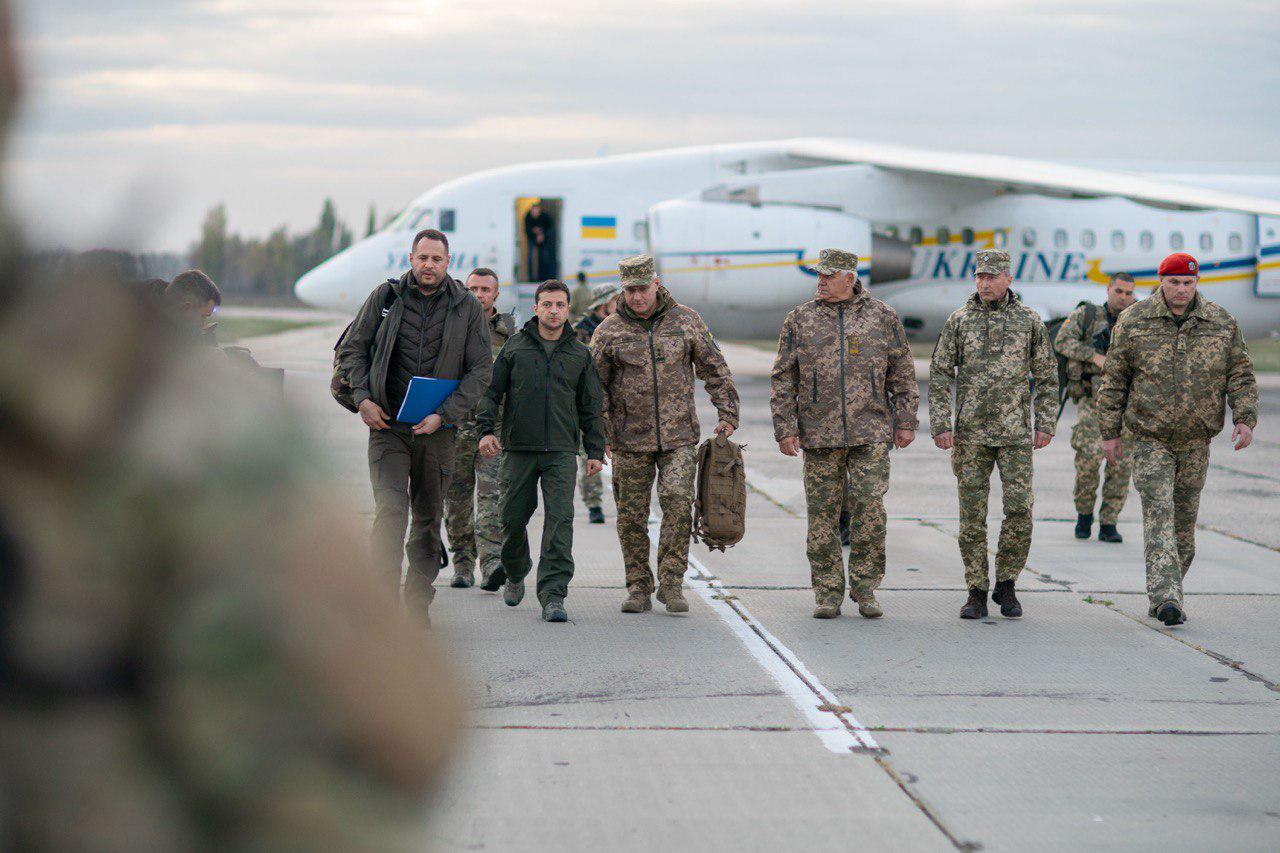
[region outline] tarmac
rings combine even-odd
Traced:
[[[1263,376],[1261,424],[1253,447],[1235,454],[1224,436],[1214,442],[1195,559],[1186,583],[1188,622],[1172,630],[1146,617],[1140,504],[1133,492],[1120,520],[1123,545],[1073,539],[1071,405],[1051,446],[1035,454],[1035,536],[1020,587],[1024,618],[957,619],[965,594],[957,543],[957,497],[948,457],[928,439],[926,406],[916,443],[893,453],[883,619],[862,620],[851,603],[836,621],[813,620],[800,463],[776,451],[768,406],[768,352],[724,344],[738,378],[749,483],[748,530],[743,542],[723,554],[693,545],[687,579],[690,613],[622,614],[623,572],[607,488],[605,525],[589,525],[581,504],[575,523],[576,573],[568,600],[569,624],[543,624],[532,589],[520,608],[507,608],[495,594],[447,588],[448,568],[431,612],[434,635],[447,644],[469,680],[473,710],[456,769],[430,810],[429,845],[435,850],[1139,850],[1280,850],[1280,439],[1280,376]],[[364,427],[327,395],[333,347],[341,322],[244,341],[264,364],[287,368],[286,394],[312,425],[328,456],[336,491],[371,518]],[[1000,506],[998,478],[992,485],[990,531],[993,548]],[[699,386],[703,430],[715,420]]]

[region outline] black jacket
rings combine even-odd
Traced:
[[[499,407],[503,407],[500,440],[505,451],[554,451],[577,452],[580,435],[589,459],[603,460],[604,436],[601,417],[602,390],[589,349],[567,327],[549,358],[537,330],[537,319],[533,318],[505,344],[494,363],[492,379],[476,416],[480,436],[494,434]]]

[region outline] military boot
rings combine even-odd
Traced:
[[[1123,538],[1115,524],[1108,524],[1104,523],[1100,525],[1098,539],[1103,542],[1116,543],[1123,543]]]
[[[505,604],[512,607],[518,606],[521,602],[525,593],[525,584],[523,580],[514,583],[509,580],[503,585],[503,599]]]
[[[997,581],[995,588],[991,595],[992,600],[1000,606],[1001,614],[1006,617],[1013,618],[1022,616],[1022,608],[1015,594],[1015,583],[1013,579]]]
[[[475,584],[473,569],[468,566],[465,567],[459,564],[455,564],[455,569],[450,584],[451,588],[469,588]]]
[[[1078,517],[1074,534],[1076,539],[1089,539],[1091,535],[1091,531],[1093,520],[1093,514],[1078,514]]]
[[[661,584],[658,589],[656,597],[659,602],[664,604],[669,613],[683,613],[689,611],[689,605],[684,597],[681,586],[677,584]]]
[[[594,524],[604,524],[606,520],[602,509],[602,507],[589,507],[589,523]]]
[[[482,576],[482,581],[479,588],[488,592],[497,592],[506,583],[506,573],[502,566],[498,565],[492,569],[487,576]]]
[[[1183,624],[1185,619],[1182,609],[1177,602],[1170,600],[1160,604],[1154,616],[1166,626],[1173,626]]]
[[[986,599],[987,595],[986,591],[971,586],[967,600],[960,612],[960,619],[976,619],[985,618],[988,614]]]
[[[841,607],[839,603],[818,603],[813,612],[813,618],[818,619],[832,619],[836,618],[840,615]]]
[[[637,613],[649,611],[652,605],[649,592],[638,588],[634,588],[629,590],[628,598],[622,603],[620,610],[624,613]]]
[[[561,623],[568,621],[567,611],[564,606],[563,599],[558,597],[549,597],[543,608],[541,617],[543,621]]]
[[[858,613],[865,618],[880,618],[883,614],[883,609],[876,599],[873,591],[869,591],[856,595],[854,598],[858,606]]]

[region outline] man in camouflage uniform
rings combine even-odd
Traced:
[[[446,512],[445,521],[454,568],[451,587],[468,588],[474,584],[474,570],[478,556],[483,590],[496,591],[505,581],[501,564],[502,530],[498,507],[500,499],[499,478],[500,457],[487,458],[477,452],[479,439],[474,410],[458,424],[451,481],[445,497]],[[492,269],[480,267],[471,273],[465,283],[467,290],[479,300],[489,322],[492,350],[494,358],[515,330],[513,315],[498,313],[494,307],[499,287],[498,275]]]
[[[1182,252],[1168,256],[1159,266],[1160,286],[1151,296],[1124,312],[1115,328],[1096,402],[1104,454],[1109,462],[1131,454],[1135,486],[1142,500],[1149,614],[1169,626],[1184,622],[1183,581],[1195,554],[1195,530],[1200,494],[1207,476],[1210,440],[1223,429],[1226,401],[1232,410],[1234,448],[1241,451],[1251,443],[1258,413],[1258,394],[1251,360],[1236,321],[1226,310],[1196,292],[1199,268],[1195,258]]]
[[[935,347],[930,368],[929,404],[932,436],[938,448],[952,451],[952,467],[958,481],[960,521],[959,542],[969,594],[959,616],[966,620],[986,617],[989,581],[986,515],[992,469],[998,465],[1002,488],[1004,512],[996,558],[996,587],[992,597],[1007,618],[1023,615],[1014,584],[1026,562],[1032,535],[1032,450],[1046,447],[1054,435],[1058,400],[1056,366],[1043,321],[1011,291],[1010,258],[1006,251],[991,249],[976,252],[974,272],[976,292],[964,306],[949,315]],[[951,396],[954,384],[956,399],[954,426]],[[1032,420],[1032,395],[1034,399],[1034,434]]]
[[[1077,419],[1072,431],[1071,445],[1075,452],[1075,480],[1074,497],[1078,518],[1074,536],[1079,539],[1089,539],[1099,484],[1099,470],[1103,463],[1101,440],[1093,401],[1094,383],[1100,379],[1112,329],[1121,312],[1134,303],[1134,278],[1126,272],[1114,273],[1107,289],[1107,301],[1102,307],[1091,303],[1079,305],[1060,326],[1053,342],[1055,351],[1067,360],[1067,395],[1077,404]],[[1099,541],[1119,543],[1124,540],[1115,525],[1127,497],[1130,472],[1129,460],[1125,458],[1105,464],[1099,520]]]
[[[689,610],[681,589],[691,537],[696,448],[700,428],[693,395],[695,374],[702,379],[720,418],[714,432],[730,437],[738,424],[739,400],[728,366],[702,318],[695,311],[677,303],[660,284],[651,255],[640,255],[620,261],[622,296],[617,312],[603,321],[593,334],[592,351],[603,388],[607,452],[612,454],[614,500],[618,510],[617,529],[625,563],[628,597],[620,608],[627,613],[649,611],[654,582],[649,566],[648,510],[656,472],[659,502],[663,516],[658,549],[658,599],[671,613]]]
[[[876,618],[884,613],[873,593],[884,577],[886,520],[883,498],[889,484],[889,445],[905,448],[914,440],[919,394],[906,336],[896,311],[869,294],[857,278],[858,255],[841,249],[822,249],[816,267],[818,286],[816,298],[792,310],[784,321],[773,368],[770,400],[775,434],[781,452],[792,457],[803,451],[808,524],[807,552],[816,602],[814,618],[838,617],[845,589],[845,570],[837,524],[848,493],[851,521],[851,549],[848,569],[850,597],[863,617]]]
[[[593,333],[601,322],[616,311],[616,300],[622,289],[615,281],[598,285],[591,290],[592,298],[587,313],[574,324],[574,331],[580,341],[589,348]],[[603,478],[600,472],[587,475],[588,460],[585,449],[579,452],[579,478],[578,485],[585,505],[588,509],[590,524],[605,524],[603,509]]]

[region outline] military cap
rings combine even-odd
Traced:
[[[595,285],[591,291],[592,300],[588,307],[590,309],[594,309],[605,304],[616,295],[621,292],[621,285],[611,282]]]
[[[1179,252],[1168,255],[1158,266],[1158,276],[1199,276],[1199,266],[1195,258],[1188,253]]]
[[[857,272],[859,258],[855,253],[839,249],[820,249],[818,263],[811,268],[818,273],[825,275],[830,275],[840,272],[850,272],[856,274]]]
[[[997,249],[983,249],[975,253],[974,274],[985,274],[998,275],[1010,273],[1011,269],[1011,260],[1008,252]]]
[[[620,276],[621,282],[619,287],[639,286],[647,284],[655,278],[655,266],[653,257],[647,253],[622,259],[619,263]]]

